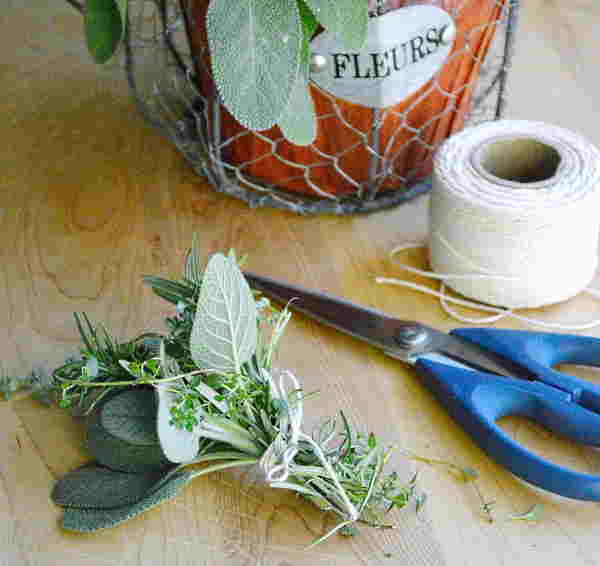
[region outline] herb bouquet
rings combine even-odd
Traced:
[[[166,319],[169,332],[165,335],[146,333],[127,343],[116,343],[104,329],[94,327],[85,315],[76,318],[84,345],[81,356],[54,370],[53,377],[62,407],[81,410],[88,414],[87,447],[95,461],[71,472],[57,482],[52,493],[54,502],[64,507],[63,527],[68,530],[88,532],[116,525],[176,495],[193,478],[223,469],[254,466],[269,487],[293,490],[325,512],[333,513],[340,518],[336,526],[316,543],[338,531],[353,533],[357,523],[378,527],[388,526],[383,517],[390,509],[406,505],[414,493],[414,479],[403,483],[396,473],[383,474],[389,451],[372,435],[357,434],[341,411],[338,418],[327,419],[309,434],[303,429],[304,393],[296,377],[290,371],[276,371],[273,366],[274,352],[291,315],[287,308],[276,310],[265,297],[255,296],[241,273],[234,253],[213,255],[202,273],[195,240],[186,260],[184,279],[177,282],[155,277],[144,278],[158,295],[176,306],[177,315]]]

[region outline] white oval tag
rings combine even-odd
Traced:
[[[324,56],[323,64],[311,73],[310,79],[319,87],[337,97],[372,108],[384,108],[398,103],[415,92],[432,78],[443,66],[452,48],[456,31],[452,17],[445,11],[435,6],[418,5],[402,8],[370,19],[367,40],[364,47],[359,51],[348,52],[330,32],[324,32],[311,41],[313,56]]]

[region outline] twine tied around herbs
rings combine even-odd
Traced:
[[[259,461],[259,467],[263,474],[267,483],[273,487],[284,487],[287,481],[294,472],[295,465],[294,460],[299,450],[300,440],[309,444],[333,482],[345,509],[346,518],[349,523],[359,520],[360,512],[350,500],[335,471],[320,447],[311,436],[304,433],[302,429],[303,415],[303,402],[302,389],[298,381],[292,372],[286,370],[280,374],[278,382],[268,372],[263,369],[261,373],[263,377],[269,384],[272,397],[280,402],[282,407],[279,425],[279,432]]]

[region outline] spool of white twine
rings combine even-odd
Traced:
[[[447,301],[474,307],[464,300],[448,298],[444,292],[444,284],[464,296],[484,304],[481,309],[495,314],[477,322],[492,322],[508,315],[536,324],[538,321],[514,314],[512,309],[541,307],[567,300],[585,289],[594,295],[599,293],[587,287],[594,276],[598,262],[598,239],[600,224],[600,152],[579,134],[548,123],[520,120],[501,120],[481,124],[461,131],[444,142],[435,155],[430,208],[429,260],[433,273],[398,263],[404,269],[442,281],[441,293],[417,284],[378,276],[377,282],[403,285],[440,296],[444,309],[451,314]],[[391,258],[400,250],[417,246],[409,244],[396,247]],[[568,325],[540,323],[544,326],[571,329]],[[455,314],[457,319],[470,323],[475,321]],[[588,328],[600,321],[572,327]]]
[[[461,275],[479,275],[483,277],[448,277],[445,283],[459,293],[482,302],[509,308],[537,307],[563,301],[579,293],[589,284],[597,268],[597,250],[600,219],[600,152],[575,132],[542,122],[501,120],[466,129],[447,140],[436,153],[430,208],[429,260],[434,272]]]

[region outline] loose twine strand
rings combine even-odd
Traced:
[[[423,293],[438,297],[443,310],[454,319],[464,323],[477,324],[491,324],[506,318],[512,318],[533,326],[549,329],[572,331],[587,330],[600,325],[600,317],[585,322],[570,324],[546,321],[517,313],[514,309],[496,307],[469,300],[449,296],[446,291],[446,281],[452,279],[520,279],[517,277],[475,273],[467,274],[439,273],[428,270],[420,269],[397,260],[396,255],[405,250],[426,248],[426,244],[410,242],[396,246],[389,253],[390,259],[395,265],[408,272],[441,281],[438,290],[419,284],[401,279],[379,276],[375,277],[375,283],[394,285],[410,288]],[[493,315],[476,318],[462,315],[452,308],[449,303],[455,304],[477,310],[494,313]],[[589,287],[582,290],[596,298],[600,298],[600,290]]]

